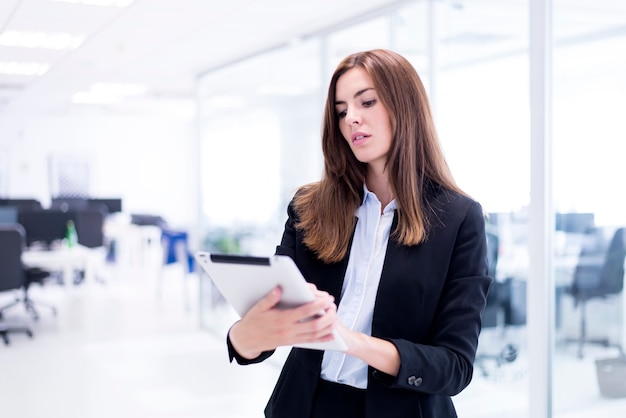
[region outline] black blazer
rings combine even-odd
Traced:
[[[436,189],[431,196],[433,207],[430,230],[426,242],[415,246],[403,246],[390,237],[373,313],[372,335],[392,342],[400,353],[401,365],[397,377],[387,375],[370,367],[366,395],[366,417],[408,417],[445,418],[457,416],[451,398],[463,390],[472,380],[473,365],[487,292],[492,279],[488,275],[484,216],[480,204],[457,193]],[[279,418],[305,418],[309,415],[321,368],[322,351],[292,348],[265,411],[266,417]],[[290,204],[284,234],[276,253],[291,256],[307,280],[330,293],[339,301],[348,259],[332,265],[323,263],[302,243],[302,234],[293,227],[298,216]],[[268,352],[251,361],[239,357],[228,340],[230,359],[246,364],[262,361],[273,353]],[[392,232],[397,225],[397,212],[392,225]]]

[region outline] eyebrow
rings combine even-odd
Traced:
[[[356,92],[353,96],[353,98],[356,98],[368,91],[370,90],[374,90],[374,88],[370,87],[363,89]],[[345,101],[335,101],[335,106],[341,104],[345,104]]]

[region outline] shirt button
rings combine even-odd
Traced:
[[[416,378],[415,376],[410,376],[408,379],[408,384],[410,385],[414,385]]]

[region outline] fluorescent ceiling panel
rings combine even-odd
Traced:
[[[0,74],[10,75],[33,76],[39,76],[44,74],[50,69],[50,64],[47,63],[33,62],[0,61]]]
[[[59,50],[70,49],[74,49],[81,45],[84,40],[84,36],[77,36],[64,33],[49,33],[38,31],[19,31],[12,30],[0,33],[0,45],[12,47],[37,48]]]
[[[147,90],[147,86],[136,84],[110,83],[99,82],[92,85],[88,91],[82,91],[75,93],[72,97],[72,103],[89,104],[109,104],[120,103],[126,96],[136,96],[145,94]]]
[[[113,7],[126,7],[130,5],[135,0],[50,0],[52,1],[68,3],[88,5],[94,6]]]

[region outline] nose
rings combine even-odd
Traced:
[[[357,126],[360,122],[360,115],[354,109],[352,110],[348,110],[346,116],[346,122],[350,125],[357,124]]]

